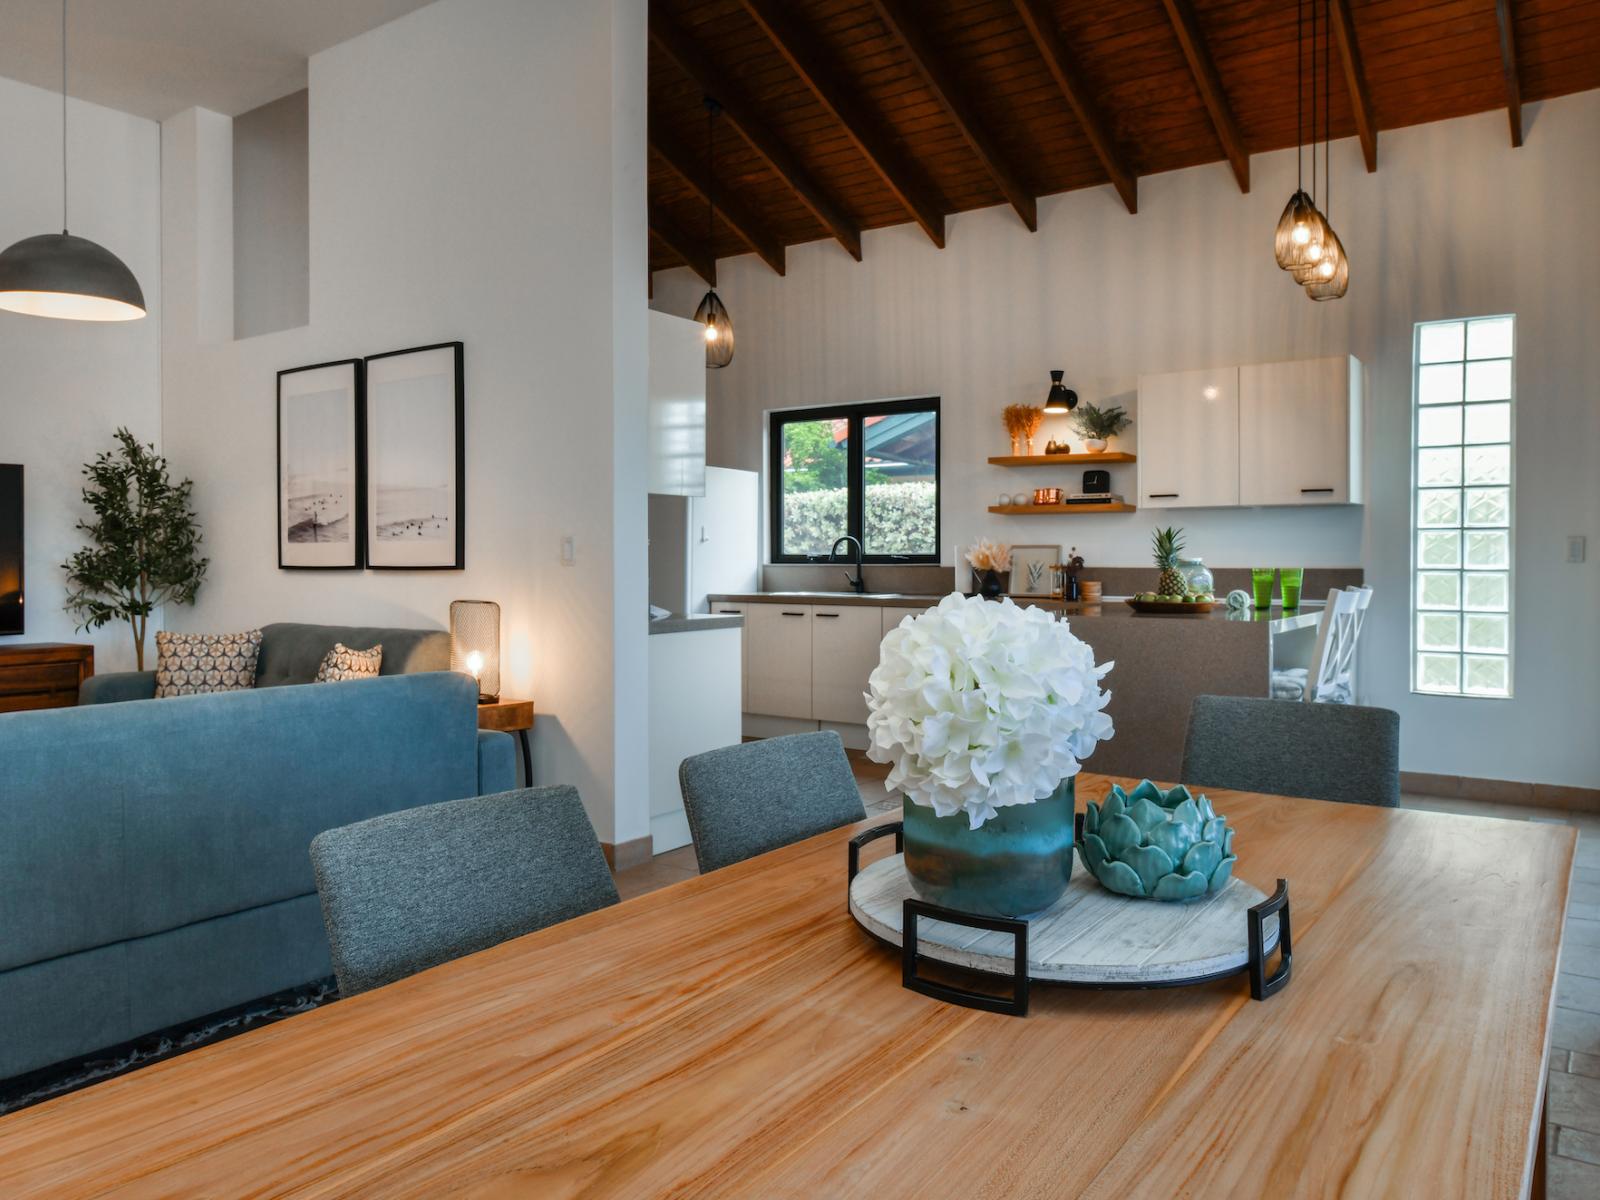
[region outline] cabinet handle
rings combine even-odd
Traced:
[[[802,612],[784,611],[781,615],[788,617],[802,617],[806,614]]]
[[[718,610],[719,614],[730,615],[740,615],[740,610],[736,609],[724,609],[722,610]]]
[[[1331,487],[1317,487],[1315,488],[1304,488],[1300,489],[1302,494],[1331,494],[1336,490]]]
[[[840,613],[824,612],[818,612],[813,614],[815,617],[825,619],[835,619],[839,617]]]
[[[1180,493],[1148,493],[1146,497],[1152,499],[1159,498],[1178,498]]]

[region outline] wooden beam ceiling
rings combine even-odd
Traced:
[[[1137,176],[1110,136],[1100,115],[1089,98],[1086,86],[1043,0],[1014,0],[1014,7],[1045,63],[1053,80],[1070,107],[1108,177],[1130,214],[1137,212]]]
[[[1367,171],[1371,173],[1377,170],[1377,128],[1359,46],[1352,17],[1350,0],[1330,0],[1334,39],[1340,55],[1346,86]]]
[[[1210,51],[1199,28],[1189,0],[1162,0],[1166,11],[1227,160],[1232,168],[1242,194],[1250,191],[1249,155]]]
[[[1521,90],[1511,0],[1496,0],[1496,9],[1501,57],[1505,83],[1506,103],[1512,147],[1520,147],[1523,143],[1523,126],[1521,110]]]
[[[865,100],[839,74],[826,47],[795,18],[787,0],[742,0],[743,6],[782,57],[829,113],[840,123],[849,138],[918,225],[940,249],[945,245],[945,205],[920,168],[908,157]]]
[[[719,101],[726,118],[856,260],[861,258],[860,229],[847,214],[842,204],[801,165],[794,153],[769,126],[751,97],[730,77],[717,69],[706,57],[688,33],[668,15],[658,2],[649,7],[649,36],[705,94]]]
[[[903,0],[872,0],[880,19],[906,50],[921,76],[1029,231],[1037,231],[1036,199],[982,120],[964,85],[928,35],[923,16],[911,10]]]
[[[651,202],[648,207],[648,225],[651,232],[711,287],[716,287],[716,261],[709,245],[688,233],[658,204]]]
[[[786,263],[785,248],[781,240],[723,183],[708,177],[704,153],[696,156],[683,144],[663,129],[651,128],[649,135],[649,146],[708,205],[714,197],[717,212],[750,248],[780,276],[785,274]]]

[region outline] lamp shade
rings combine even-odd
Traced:
[[[1068,413],[1076,407],[1078,400],[1076,392],[1065,387],[1063,382],[1064,370],[1052,370],[1050,373],[1052,381],[1043,408],[1044,413],[1059,414]]]
[[[65,232],[27,237],[0,252],[0,309],[36,316],[87,321],[129,321],[146,316],[143,293],[133,273],[116,255],[94,242]]]
[[[500,608],[495,602],[478,600],[455,600],[450,605],[451,670],[470,674],[477,680],[480,704],[497,702],[500,694],[500,654],[499,650]]]
[[[704,327],[706,351],[706,364],[708,368],[722,368],[730,363],[734,353],[734,329],[726,307],[713,289],[708,291],[697,308],[694,319]]]
[[[1288,270],[1301,265],[1308,245],[1316,231],[1315,221],[1318,214],[1309,196],[1302,190],[1296,190],[1281,215],[1275,231],[1274,244],[1275,259],[1281,269]]]
[[[1342,298],[1346,293],[1349,281],[1349,263],[1341,241],[1330,227],[1328,231],[1328,244],[1323,258],[1304,284],[1307,295],[1316,302]]]

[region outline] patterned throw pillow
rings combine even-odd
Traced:
[[[323,659],[315,676],[315,682],[345,681],[379,676],[382,657],[382,644],[377,645],[367,650],[351,649],[337,642]]]
[[[155,694],[157,698],[250,689],[254,686],[257,661],[262,640],[262,630],[256,629],[244,633],[230,634],[192,634],[161,631],[156,634],[157,657]]]

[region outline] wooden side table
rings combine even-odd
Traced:
[[[24,643],[20,644],[0,644],[0,712],[8,712],[76,706],[81,682],[94,673],[93,645],[86,644],[47,643]]]
[[[478,710],[478,729],[515,733],[520,741],[523,766],[523,786],[532,787],[531,752],[529,734],[535,719],[535,706],[532,700],[520,700],[502,699],[495,702],[480,703]]]

